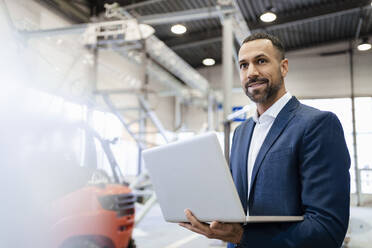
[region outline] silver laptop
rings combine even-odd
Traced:
[[[240,223],[253,222],[275,222],[298,221],[303,220],[303,216],[246,216],[242,206],[228,166],[222,152],[216,133],[211,132],[202,135],[196,136],[190,139],[180,141],[154,148],[145,150],[143,154],[144,161],[152,182],[165,220],[169,222],[187,222],[184,212],[186,208],[190,209],[197,218],[203,222],[217,221],[224,222],[236,222]]]

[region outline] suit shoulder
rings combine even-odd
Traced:
[[[334,119],[338,119],[335,114],[329,111],[324,111],[304,104],[300,104],[296,114],[302,119],[307,121],[320,120],[328,118]]]
[[[337,116],[333,113],[329,111],[323,111],[307,105],[301,104],[297,112],[296,117],[297,121],[302,125],[306,133],[308,132],[312,132],[320,129],[318,128],[332,129],[332,132],[339,132],[339,131],[343,132],[342,126],[340,121]]]
[[[241,132],[246,127],[252,122],[253,122],[253,118],[251,117],[249,118],[240,124],[235,128],[235,133]]]

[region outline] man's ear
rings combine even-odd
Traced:
[[[281,74],[283,78],[287,75],[288,71],[288,59],[284,58],[286,59],[281,60],[280,65]]]

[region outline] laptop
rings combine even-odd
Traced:
[[[165,220],[169,222],[188,222],[183,210],[189,208],[200,222],[208,222],[215,221],[236,223],[259,222],[276,222],[299,221],[303,220],[303,216],[246,216],[230,172],[217,137],[216,133],[210,132],[192,138],[145,150],[143,153],[143,158],[152,183]]]

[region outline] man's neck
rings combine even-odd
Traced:
[[[258,103],[256,104],[257,108],[258,116],[260,116],[268,109],[277,101],[284,95],[286,94],[286,90],[284,89],[282,90],[280,90],[277,95],[274,96],[263,103]]]

